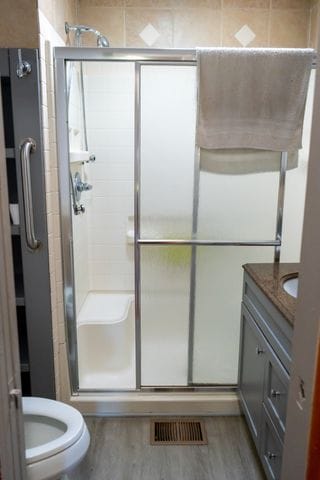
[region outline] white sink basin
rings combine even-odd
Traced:
[[[299,281],[298,277],[294,277],[288,279],[283,282],[283,289],[290,295],[295,298],[297,298],[298,291],[298,287]]]

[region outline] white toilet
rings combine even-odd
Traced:
[[[28,397],[22,399],[24,421],[26,452],[27,476],[28,480],[54,480],[59,479],[78,464],[85,455],[89,447],[90,439],[88,430],[82,415],[75,408],[60,402],[44,398]]]

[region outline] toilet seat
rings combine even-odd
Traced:
[[[81,436],[83,432],[85,424],[82,415],[74,408],[60,402],[54,401],[49,399],[32,397],[25,397],[22,399],[23,411],[24,415],[31,415],[49,417],[62,423],[66,426],[66,430],[64,433],[54,440],[32,448],[26,448],[26,462],[27,464],[35,462],[56,454],[66,449],[76,442]]]

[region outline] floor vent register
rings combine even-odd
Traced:
[[[205,427],[203,422],[195,419],[187,419],[167,419],[151,421],[151,445],[206,445],[208,442]]]

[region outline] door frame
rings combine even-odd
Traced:
[[[320,298],[319,294],[320,276],[320,222],[319,215],[320,193],[320,163],[319,159],[320,145],[320,64],[318,55],[312,124],[307,187],[299,279],[299,292],[293,337],[292,360],[292,367],[289,394],[281,480],[313,480],[320,477],[320,459],[319,455],[320,447],[320,360],[319,353],[320,331]],[[320,48],[320,36],[318,46],[318,53]]]

